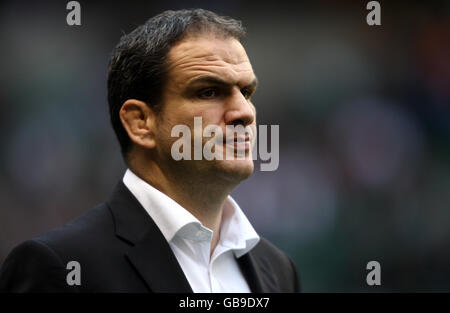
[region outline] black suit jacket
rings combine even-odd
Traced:
[[[154,222],[124,184],[120,182],[106,203],[102,204],[67,224],[17,246],[7,257],[0,270],[0,292],[181,292],[193,292],[169,245]],[[285,254],[262,237],[260,242],[248,253],[237,259],[240,268],[252,292],[299,292],[300,286],[295,265]],[[81,268],[81,285],[68,286],[65,278],[73,268],[65,269],[69,261],[78,261]]]

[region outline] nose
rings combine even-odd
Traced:
[[[241,125],[246,126],[252,124],[255,120],[255,111],[253,106],[250,101],[246,99],[239,89],[235,89],[232,93],[227,104],[227,109],[225,113],[225,125]]]

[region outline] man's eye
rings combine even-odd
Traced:
[[[214,98],[218,95],[218,91],[214,88],[208,88],[200,91],[198,96],[202,99],[210,99]]]
[[[249,99],[250,98],[252,94],[250,90],[247,88],[245,88],[241,90],[242,95],[247,99]]]

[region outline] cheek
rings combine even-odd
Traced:
[[[161,136],[169,136],[170,138],[172,128],[177,125],[185,125],[194,133],[194,117],[201,117],[201,126],[203,129],[208,125],[223,125],[224,117],[224,112],[222,106],[218,105],[211,106],[211,103],[201,103],[193,101],[188,101],[184,99],[172,99],[166,102],[166,107],[160,113],[158,121],[158,131]]]
[[[207,109],[200,111],[195,112],[195,116],[201,116],[202,118],[202,122],[204,128],[208,125],[217,125],[221,126],[223,124],[224,118],[224,112],[220,109],[222,108],[216,108],[212,109]]]
[[[187,126],[191,132],[191,137],[194,129],[194,117],[195,116],[184,110],[173,110],[168,107],[166,110],[161,111],[158,117],[155,131],[157,140],[164,151],[168,151],[174,142],[178,140],[184,133],[178,133],[175,127],[179,125]],[[176,131],[175,132],[174,136],[172,136],[172,130]]]
[[[175,123],[186,125],[192,130],[194,129],[194,118],[201,118],[201,125],[204,129],[207,125],[219,125],[219,126],[223,124],[223,113],[218,109],[212,109],[202,107],[204,108],[194,108],[186,110],[177,114],[177,116],[172,119],[172,122],[177,122]]]
[[[157,124],[155,130],[155,136],[160,145],[164,146],[169,144],[177,138],[172,138],[171,134],[174,126],[181,124],[178,119],[176,115],[168,110],[164,110],[159,113],[156,122]]]
[[[163,128],[170,133],[170,131],[174,126],[179,125],[187,125],[189,128],[193,121],[193,116],[191,117],[188,110],[184,106],[178,105],[179,106],[173,105],[168,105],[165,110],[162,111],[159,117],[159,126]]]

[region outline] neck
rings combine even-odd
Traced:
[[[179,176],[168,169],[161,169],[155,162],[147,161],[144,167],[136,164],[129,164],[131,169],[135,174],[148,183],[171,198],[192,214],[206,227],[213,231],[213,235],[210,252],[212,254],[220,239],[220,229],[222,218],[223,206],[229,194],[232,190],[234,186],[220,185],[217,181],[217,177],[198,177],[198,175],[187,175],[182,172]]]

